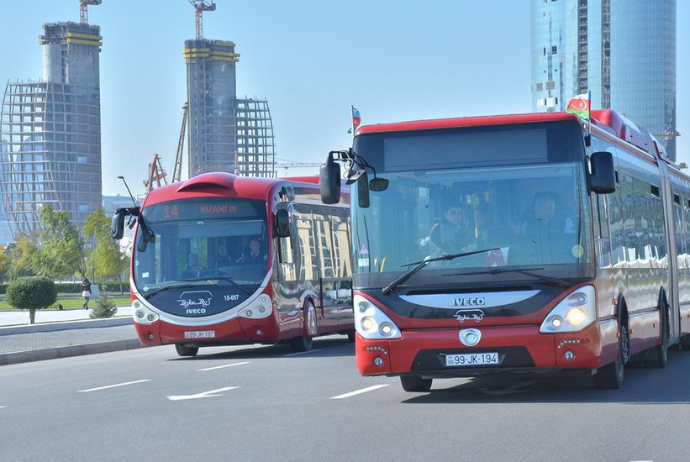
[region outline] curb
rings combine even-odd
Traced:
[[[94,328],[109,327],[113,327],[133,324],[133,320],[130,315],[125,317],[119,317],[100,319],[72,321],[67,321],[48,323],[43,323],[28,325],[4,326],[0,327],[0,336],[7,335],[26,334],[40,332],[50,332],[66,330]]]
[[[146,347],[137,339],[130,339],[99,343],[45,349],[4,354],[0,354],[0,366],[53,359],[118,351],[141,348]]]

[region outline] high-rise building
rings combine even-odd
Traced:
[[[592,107],[596,109],[615,109],[657,137],[665,145],[669,158],[676,159],[676,27],[676,0],[531,0],[532,62],[532,84],[533,110],[540,112],[563,111],[571,97],[591,91]]]
[[[243,98],[236,98],[236,64],[239,59],[233,42],[198,38],[185,41],[184,55],[187,67],[188,139],[189,177],[212,171],[225,171],[244,176],[275,177],[274,137],[270,111],[266,100]]]
[[[38,82],[8,83],[2,101],[0,136],[2,147],[0,154],[0,190],[8,224],[15,238],[22,233],[28,233],[40,227],[39,209],[48,203],[56,210],[69,212],[71,221],[80,228],[86,218],[102,204],[99,52],[102,45],[99,27],[83,23],[66,22],[44,25],[45,34],[39,37],[43,50],[43,80]]]

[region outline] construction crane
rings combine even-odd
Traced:
[[[87,9],[88,5],[98,5],[102,4],[102,0],[80,0],[80,24],[88,24],[88,11]]]
[[[196,37],[197,40],[203,40],[203,30],[202,11],[213,11],[216,9],[216,5],[211,1],[207,4],[206,0],[189,0],[190,4],[195,8]]]
[[[183,107],[183,117],[179,136],[177,150],[176,154],[173,168],[172,181],[173,183],[181,181],[182,165],[182,159],[183,153],[184,141],[186,130],[186,123],[188,115],[188,103],[185,103]]]
[[[159,187],[163,184],[167,184],[166,178],[167,174],[163,168],[162,168],[160,156],[156,153],[151,164],[149,164],[149,173],[148,180],[144,180],[144,184],[147,188],[147,192],[151,192],[154,188],[154,181],[156,185],[155,187]]]

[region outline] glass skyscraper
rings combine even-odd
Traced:
[[[675,160],[676,150],[676,0],[531,0],[532,62],[532,92],[533,110],[540,112],[563,111],[573,96],[591,91],[593,109],[614,109],[650,132],[665,145],[669,157]]]

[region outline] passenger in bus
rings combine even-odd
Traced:
[[[432,247],[438,255],[445,254],[449,254],[460,253],[473,250],[473,242],[472,235],[465,221],[462,207],[457,204],[451,204],[445,208],[444,218],[434,224],[430,231],[428,239]]]
[[[532,207],[533,216],[523,224],[523,234],[532,235],[536,234],[553,233],[570,234],[575,233],[574,224],[571,218],[567,216],[557,209],[557,203],[555,194],[550,192],[541,192],[534,195]]]
[[[220,268],[229,266],[231,264],[231,260],[227,253],[227,249],[225,244],[222,243],[217,246],[216,250],[216,254],[215,265],[217,269]]]
[[[261,241],[257,238],[252,238],[249,243],[249,245],[237,261],[237,262],[242,263],[256,263],[264,261],[267,261],[268,257],[266,253],[261,244]]]
[[[575,245],[574,224],[571,218],[562,213],[557,206],[556,196],[550,192],[540,192],[535,195],[533,200],[532,217],[524,223],[522,233],[526,238],[531,262],[539,264],[548,263],[567,263],[573,260],[573,250]]]

